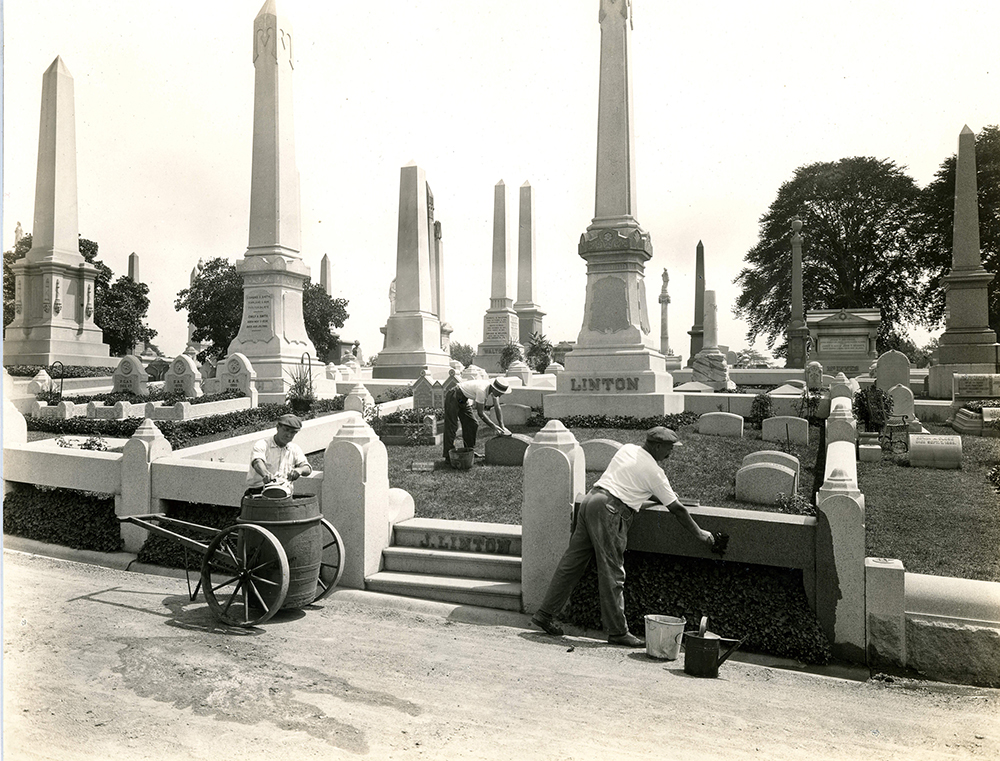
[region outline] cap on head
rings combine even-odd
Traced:
[[[288,427],[297,431],[302,428],[302,422],[298,417],[292,414],[285,414],[278,418],[276,424]]]
[[[646,443],[669,444],[676,446],[683,446],[677,435],[673,430],[662,426],[657,426],[650,429],[646,432]]]
[[[490,384],[490,389],[498,394],[503,395],[507,394],[512,391],[506,381],[496,377]]]

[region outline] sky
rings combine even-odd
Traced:
[[[518,188],[530,182],[535,204],[535,301],[545,313],[543,333],[553,342],[576,339],[582,325],[587,268],[576,247],[594,214],[600,32],[597,0],[437,0],[277,0],[293,31],[295,141],[301,188],[302,256],[317,282],[324,253],[332,262],[334,296],[349,300],[342,339],[359,340],[366,356],[381,348],[395,266],[400,168],[413,160],[425,170],[444,235],[446,320],[453,325],[452,340],[477,346],[483,339],[483,317],[490,304],[494,185],[505,182],[510,259],[508,295],[516,300]],[[746,325],[731,315],[744,255],[758,240],[760,218],[798,166],[859,155],[894,160],[923,187],[956,148],[960,130],[1000,123],[999,4],[957,0],[949,4],[862,0],[836,3],[762,2],[684,3],[665,0],[633,0],[632,69],[638,221],[652,236],[653,256],[645,268],[654,345],[659,346],[659,297],[663,268],[669,271],[669,343],[675,353],[688,356],[694,304],[695,249],[700,239],[705,246],[706,288],[717,292],[720,343],[736,351],[747,346]],[[141,279],[150,286],[149,325],[160,333],[153,342],[169,356],[184,350],[187,318],[172,305],[199,259],[241,259],[248,244],[254,73],[252,58],[253,24],[263,0],[210,0],[201,4],[124,0],[3,0],[3,250],[13,247],[15,224],[32,229],[42,74],[59,55],[74,77],[80,234],[100,244],[99,257],[119,275],[128,274],[128,254],[138,254]]]

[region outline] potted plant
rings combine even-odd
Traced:
[[[308,367],[300,364],[289,371],[290,384],[286,392],[286,399],[294,411],[300,413],[308,412],[316,398],[313,389],[311,373]]]

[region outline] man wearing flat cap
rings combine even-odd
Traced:
[[[645,647],[645,641],[629,632],[624,609],[624,556],[629,528],[636,513],[651,499],[665,506],[685,529],[711,549],[714,543],[713,535],[699,527],[673,491],[660,463],[669,457],[674,447],[682,445],[675,432],[659,425],[647,431],[645,445],[625,444],[619,449],[603,474],[582,501],[568,548],[557,566],[545,597],[530,621],[549,634],[560,635],[564,632],[554,619],[565,605],[592,557],[596,558],[601,616],[609,643],[629,647]]]
[[[256,442],[253,447],[246,482],[247,488],[244,496],[259,496],[263,492],[265,485],[280,480],[293,481],[312,472],[311,468],[301,448],[291,440],[302,428],[302,421],[294,414],[287,414],[277,418],[275,435]]]
[[[510,393],[509,385],[503,377],[493,379],[469,380],[461,382],[451,387],[445,395],[443,448],[445,461],[450,463],[449,454],[454,445],[460,419],[464,447],[471,449],[475,447],[479,425],[476,416],[486,425],[502,436],[511,433],[505,428],[499,398]],[[492,407],[496,423],[490,420],[486,411]]]

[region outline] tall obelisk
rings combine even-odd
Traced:
[[[513,308],[513,301],[508,295],[508,279],[507,275],[510,258],[510,247],[507,235],[506,194],[505,183],[501,179],[494,188],[494,215],[490,306],[484,317],[483,341],[478,345],[474,363],[489,373],[499,373],[501,369],[499,363],[500,353],[511,342],[518,343],[518,316]]]
[[[1000,345],[996,340],[996,334],[989,326],[988,285],[995,277],[982,266],[980,244],[975,134],[966,125],[960,133],[956,165],[953,240],[953,263],[950,273],[942,278],[946,297],[946,328],[939,341],[938,364],[929,369],[929,390],[932,398],[952,398],[952,375],[957,374],[994,374],[1000,371]]]
[[[43,75],[32,245],[26,256],[11,266],[15,276],[14,319],[5,329],[4,364],[48,365],[58,360],[67,365],[110,366],[109,348],[103,341],[103,331],[94,322],[96,268],[87,262],[79,252],[74,80],[61,58],[57,57]]]
[[[533,278],[535,259],[534,205],[531,185],[527,181],[520,188],[519,199],[517,298],[513,306],[518,318],[518,340],[523,345],[528,343],[534,333],[543,334],[542,318],[546,315],[535,302],[534,282]]]
[[[791,315],[787,330],[786,368],[804,368],[806,363],[809,331],[805,319],[803,296],[802,231],[803,222],[797,217],[792,220],[791,251],[792,255],[791,276]]]
[[[705,283],[704,245],[700,240],[696,247],[696,269],[694,315],[694,320],[691,330],[687,332],[691,338],[690,343],[690,355],[686,365],[691,368],[695,356],[702,350],[704,343]]]
[[[253,146],[248,250],[236,266],[244,281],[244,299],[241,329],[227,350],[230,354],[239,352],[248,357],[255,371],[260,403],[282,403],[291,373],[307,352],[317,373],[314,381],[318,386],[320,361],[304,326],[302,303],[304,285],[311,272],[300,256],[301,234],[299,177],[295,157],[292,90],[293,58],[293,35],[287,19],[277,13],[275,0],[266,0],[254,22],[253,60],[255,71]]]
[[[672,393],[672,378],[665,368],[664,356],[654,349],[647,309],[644,264],[653,256],[650,238],[636,220],[636,185],[633,116],[629,62],[630,25],[628,0],[600,0],[599,18],[601,38],[595,216],[579,242],[578,253],[587,263],[587,281],[583,323],[575,348],[565,357],[565,372],[558,374],[556,393],[544,397],[545,416],[597,413],[646,417],[683,411],[683,396]]]

